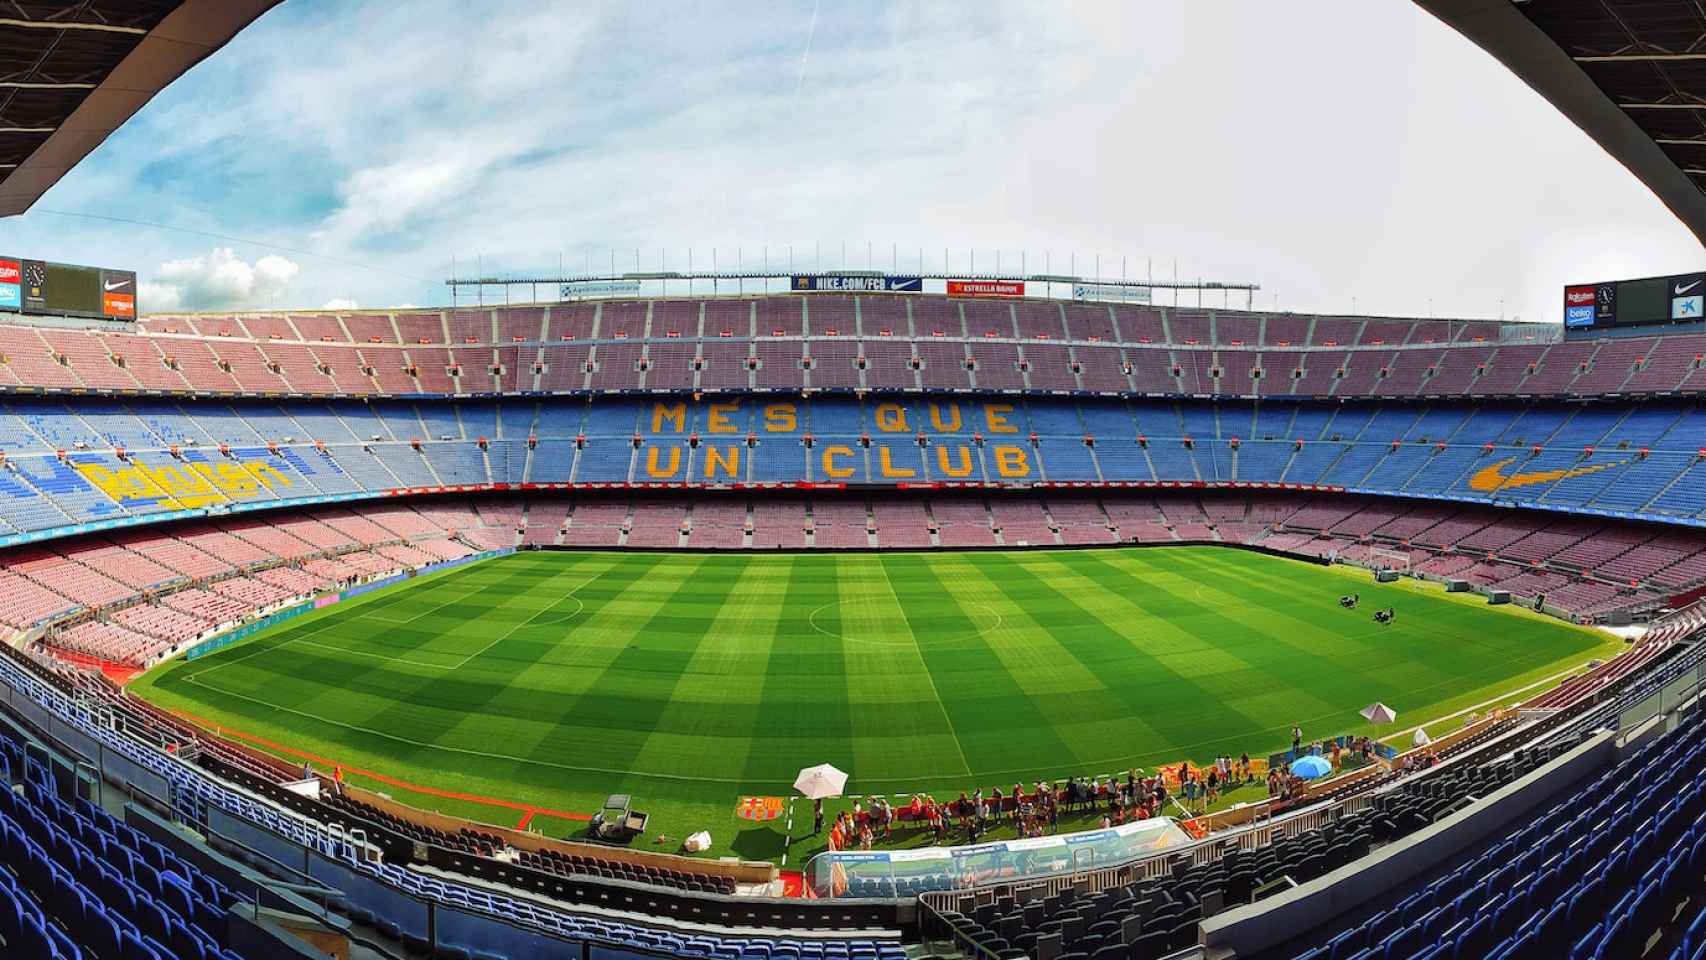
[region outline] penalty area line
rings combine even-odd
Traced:
[[[448,790],[411,782],[321,756],[224,725],[220,725],[187,711],[173,710],[171,712],[218,736],[238,740],[334,769],[339,769],[393,787],[428,796],[462,801],[524,812],[521,829],[536,815],[546,815],[579,822],[591,821],[591,814],[550,809],[482,795]]]
[[[542,609],[523,621],[514,625],[503,634],[469,655],[454,666],[451,670],[459,670],[511,636],[518,630],[530,625],[541,616],[552,610],[564,599],[574,599],[578,605],[576,610],[557,623],[564,622],[585,609],[585,603],[576,596],[579,590],[584,589],[602,576],[606,571],[600,571],[572,589],[550,605]]]

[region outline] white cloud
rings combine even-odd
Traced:
[[[148,311],[236,309],[274,306],[300,272],[298,263],[277,255],[265,255],[251,263],[239,258],[230,247],[216,247],[206,254],[163,262],[151,277],[141,282],[139,293]]]
[[[322,304],[320,309],[324,310],[341,311],[352,310],[358,308],[359,304],[353,299],[347,298],[334,298]]]
[[[461,273],[528,273],[607,266],[672,269],[734,259],[782,261],[790,245],[802,267],[820,240],[830,266],[844,243],[860,267],[870,240],[882,267],[894,242],[902,263],[965,270],[973,246],[982,270],[1027,251],[1029,266],[1103,263],[1104,272],[1190,277],[1261,282],[1257,306],[1315,310],[1492,316],[1556,319],[1564,282],[1683,271],[1698,265],[1700,246],[1626,171],[1498,63],[1414,5],[1320,0],[1301,16],[1292,4],[1079,2],[1062,6],[1016,0],[896,6],[822,5],[802,81],[800,69],[812,5],[755,6],[727,0],[657,9],[602,0],[537,0],[522,17],[498,1],[352,2],[280,6],[166,91],[55,189],[53,206],[91,211],[123,206],[129,216],[315,251],[312,280],[286,280],[298,307],[336,296],[366,304],[446,303],[453,256]],[[13,248],[63,260],[120,264],[207,257],[203,240],[105,223],[91,226],[29,215]],[[160,277],[145,310],[239,301],[244,296]]]

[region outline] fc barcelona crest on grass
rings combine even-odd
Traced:
[[[760,822],[771,821],[781,817],[784,807],[784,798],[769,796],[749,797],[741,797],[737,804],[736,815],[740,818]]]

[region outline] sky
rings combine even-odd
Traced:
[[[7,254],[138,270],[142,311],[448,305],[448,275],[633,269],[778,265],[947,270],[1026,269],[1258,282],[1258,309],[1560,321],[1563,284],[1697,270],[1706,264],[1700,244],[1633,176],[1486,54],[1406,0],[1030,2],[553,2],[288,0],[163,92],[22,216],[0,221],[0,246]]]

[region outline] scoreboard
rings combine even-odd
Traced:
[[[1706,272],[1627,280],[1567,285],[1564,292],[1564,322],[1568,330],[1636,326],[1700,321],[1706,318]]]
[[[13,310],[28,314],[45,314],[115,320],[136,320],[137,279],[134,271],[58,263],[41,260],[0,256],[0,310]]]

